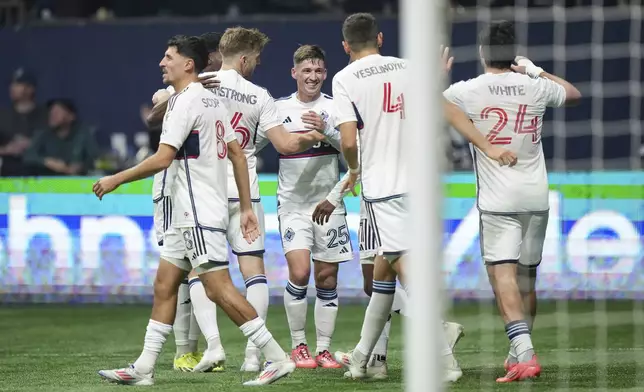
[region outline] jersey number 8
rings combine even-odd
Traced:
[[[224,139],[225,133],[225,127],[223,123],[218,119],[215,125],[216,131],[217,150],[217,154],[219,159],[225,159],[227,155],[227,145]]]

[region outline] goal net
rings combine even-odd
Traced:
[[[515,23],[519,54],[525,55],[542,68],[573,83],[584,95],[581,104],[575,107],[548,110],[544,119],[542,142],[549,171],[551,190],[548,232],[537,284],[539,303],[532,338],[543,369],[542,377],[535,383],[519,385],[521,390],[636,390],[644,384],[644,309],[642,305],[644,253],[644,142],[642,130],[642,89],[644,65],[642,55],[642,2],[589,0],[585,1],[529,0],[504,1],[481,0],[469,2],[471,7],[453,6],[451,18],[451,46],[455,60],[451,82],[472,78],[482,72],[478,57],[477,33],[492,20],[506,19]],[[455,131],[450,130],[452,146],[442,209],[444,221],[443,273],[446,295],[451,305],[447,318],[465,325],[466,335],[455,351],[465,374],[453,390],[496,390],[495,379],[504,374],[503,365],[509,346],[480,255],[478,239],[478,212],[474,205],[475,189],[471,158],[467,144]],[[510,4],[505,7],[494,7],[499,3]]]

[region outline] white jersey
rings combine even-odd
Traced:
[[[362,195],[365,200],[373,202],[399,197],[408,193],[406,144],[405,136],[410,132],[405,127],[405,111],[404,96],[408,94],[410,81],[405,60],[374,54],[355,61],[336,74],[333,79],[333,94],[337,119],[336,124],[355,121],[358,123],[361,157]]]
[[[317,113],[327,122],[326,142],[319,143],[308,150],[290,155],[279,155],[278,192],[278,213],[296,212],[306,214],[311,214],[319,202],[332,190],[339,178],[339,167],[340,135],[334,126],[333,98],[323,93],[317,100],[307,103],[301,102],[297,97],[297,92],[289,96],[275,100],[276,104],[282,118],[284,127],[291,133],[306,133],[310,131],[301,120],[301,115],[311,110]],[[340,203],[334,214],[345,214],[344,205]]]
[[[221,82],[220,88],[210,90],[225,104],[229,111],[230,121],[236,137],[247,159],[250,179],[251,197],[253,201],[260,201],[259,183],[256,168],[256,151],[268,143],[265,132],[281,124],[281,119],[273,99],[267,90],[256,85],[245,79],[235,70],[217,71],[217,77]],[[239,197],[234,175],[232,163],[228,163],[228,199],[234,201],[238,201]]]
[[[486,135],[490,142],[508,149],[517,154],[518,162],[514,167],[502,167],[495,161],[487,157],[476,148],[472,149],[477,179],[477,206],[481,211],[511,213],[548,211],[549,207],[548,196],[548,181],[545,162],[541,142],[542,118],[547,107],[558,107],[565,103],[565,89],[560,85],[546,78],[533,79],[523,74],[508,72],[499,74],[491,73],[483,74],[473,79],[456,83],[449,87],[444,93],[445,98],[457,105],[467,114],[477,128]]]
[[[228,113],[224,105],[199,83],[190,83],[185,89],[170,97],[164,120],[160,143],[170,145],[178,150],[176,157],[177,173],[171,195],[173,203],[172,225],[176,228],[197,227],[207,230],[226,232],[229,218],[227,196],[227,144],[235,139],[228,120]]]

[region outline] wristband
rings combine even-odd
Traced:
[[[355,169],[349,167],[349,173],[352,174],[360,174],[360,167],[359,167]]]

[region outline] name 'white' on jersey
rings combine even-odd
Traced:
[[[562,86],[546,78],[533,79],[525,75],[512,72],[504,73],[487,73],[470,80],[456,83],[449,87],[444,93],[445,98],[457,105],[470,117],[477,129],[484,133],[490,142],[508,149],[517,154],[518,162],[514,167],[502,167],[495,161],[489,158],[476,148],[472,149],[477,179],[477,206],[481,211],[511,213],[547,211],[549,209],[547,172],[541,142],[542,122],[546,107],[558,107],[564,105],[566,96],[565,90]]]
[[[245,154],[248,163],[251,192],[251,198],[255,201],[260,201],[260,196],[258,178],[256,170],[256,157],[257,145],[261,146],[267,143],[265,132],[270,129],[281,124],[281,119],[273,99],[267,90],[256,85],[245,79],[236,70],[217,71],[217,77],[221,82],[220,88],[210,89],[226,106],[229,112],[231,124],[238,141]],[[238,190],[236,186],[232,164],[228,163],[228,198],[235,201],[239,200]]]
[[[278,213],[293,212],[307,214],[312,214],[317,204],[324,199],[337,183],[339,176],[339,163],[338,156],[340,148],[340,139],[339,134],[336,130],[334,136],[327,136],[327,141],[319,143],[308,150],[296,154],[279,156],[278,191]],[[319,114],[327,124],[327,129],[333,129],[335,120],[333,98],[323,93],[316,101],[305,103],[297,99],[297,92],[276,100],[276,104],[282,118],[284,127],[291,133],[305,133],[310,131],[301,120],[301,116],[308,111],[313,111]],[[333,214],[345,214],[344,204],[340,202]],[[328,135],[332,132],[324,132]]]
[[[405,154],[405,138],[409,132],[405,126],[405,107],[404,98],[410,86],[406,61],[399,58],[374,54],[354,61],[333,77],[333,96],[335,104],[336,125],[357,120],[359,130],[362,188],[363,199],[373,202],[398,197],[408,192],[407,156]]]
[[[170,145],[178,150],[176,157],[177,174],[171,194],[173,205],[172,223],[175,228],[198,227],[206,230],[226,232],[229,219],[227,189],[227,144],[234,140],[235,136],[229,123],[228,113],[225,106],[199,83],[195,82],[190,84],[184,89],[170,98],[164,119],[160,143]]]

